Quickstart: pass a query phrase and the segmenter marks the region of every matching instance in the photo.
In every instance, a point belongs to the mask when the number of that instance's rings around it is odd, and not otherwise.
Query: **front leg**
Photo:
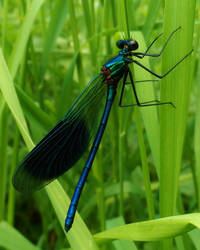
[[[153,40],[153,41],[144,53],[140,52],[135,52],[131,53],[133,57],[134,56],[135,56],[142,59],[143,57],[148,56],[155,57],[159,57],[163,52],[172,36],[174,35],[174,33],[178,31],[181,27],[180,26],[172,32],[168,38],[160,52],[156,54],[149,54],[147,53],[151,47],[154,43],[162,34],[161,34]]]
[[[176,67],[184,60],[193,52],[193,49],[187,54],[179,61],[170,69],[163,75],[160,75],[153,72],[149,69],[139,62],[135,60],[129,59],[129,63],[134,63],[141,67],[145,70],[147,71],[158,78],[161,79],[168,75],[172,70]]]

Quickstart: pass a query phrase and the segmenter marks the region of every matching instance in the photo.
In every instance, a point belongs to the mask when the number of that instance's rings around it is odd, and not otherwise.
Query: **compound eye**
[[[133,40],[129,43],[131,43],[130,48],[130,50],[137,50],[139,46],[137,41],[135,40]]]
[[[116,42],[116,46],[120,49],[123,49],[125,44],[124,40],[119,40]]]

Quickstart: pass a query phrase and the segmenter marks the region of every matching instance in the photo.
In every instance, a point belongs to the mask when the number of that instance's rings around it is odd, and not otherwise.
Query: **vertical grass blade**
[[[200,156],[199,158],[200,152],[200,100],[200,81],[199,83],[200,75],[200,65],[198,62],[197,74],[195,83],[196,87],[196,111],[195,127],[194,142],[195,160],[195,179],[197,191],[197,198],[198,210],[200,210],[200,170]],[[197,34],[199,35],[200,33],[200,25],[198,25],[198,30]],[[199,57],[199,52],[197,56]],[[199,43],[199,41],[198,41],[198,45]],[[199,40],[199,37],[198,38],[198,39]]]
[[[8,11],[8,0],[6,0],[2,3],[4,4],[3,9],[3,16],[1,20],[2,22],[2,50],[4,51],[6,47],[5,45],[6,43],[6,29],[7,25]]]
[[[4,220],[5,218],[5,211],[6,205],[5,200],[6,196],[7,176],[8,164],[7,166],[8,158],[8,146],[9,132],[9,128],[8,124],[9,118],[8,114],[9,114],[7,105],[6,107],[5,105],[4,108],[0,114],[0,164],[1,168],[0,183],[1,183],[0,188],[0,221]]]
[[[92,42],[90,38],[91,38],[95,31],[94,30],[94,24],[95,20],[91,18],[93,17],[94,19],[94,12],[92,16],[92,14],[91,9],[89,5],[89,1],[87,0],[82,0],[83,12],[86,25],[87,32],[87,36],[89,41],[90,51],[91,51],[90,56],[91,54],[92,62],[93,66],[97,67],[97,59],[95,53],[96,50],[94,40]]]
[[[144,26],[142,31],[146,41],[149,41],[151,35],[153,30],[153,28],[159,12],[161,3],[161,0],[156,0],[158,1],[152,0],[151,0],[149,4],[148,14],[147,15]]]
[[[3,94],[4,98],[14,117],[18,125],[25,142],[30,150],[33,146],[33,143],[29,135],[29,134],[25,119],[18,100],[12,80],[10,73],[8,69],[1,50],[0,51],[0,73],[1,77],[0,82],[0,88]]]
[[[155,214],[154,209],[153,198],[150,185],[150,179],[147,161],[147,157],[145,147],[144,139],[143,137],[141,121],[139,109],[135,108],[136,123],[137,127],[139,142],[140,152],[141,156],[142,166],[144,177],[146,193],[148,210],[149,216],[150,218],[154,218]],[[155,131],[157,136],[159,130],[158,125],[157,113],[155,107],[149,111],[141,110],[145,123],[147,129],[147,133],[150,140],[149,140],[153,150],[153,154],[157,160],[156,163],[157,169],[159,169],[159,140],[160,139],[156,140]],[[137,40],[141,42],[141,48],[140,46],[141,51],[145,50],[144,41],[138,31],[130,36],[128,26],[127,10],[128,6],[122,0],[120,9],[123,10],[124,16],[122,20],[122,27],[124,28],[126,37],[133,37]],[[137,90],[140,97],[145,98],[146,94],[150,98],[155,99],[154,96],[153,86],[150,82],[146,87],[142,86],[142,95],[138,87]],[[138,79],[137,76],[141,75],[140,69],[134,71],[135,73],[136,79]],[[146,80],[146,72],[142,72],[144,79],[139,80]],[[150,137],[153,133],[154,137]],[[133,68],[133,65],[129,66]],[[141,102],[144,100],[142,98]],[[152,119],[152,117],[155,118],[156,119]]]
[[[60,94],[57,103],[57,108],[56,106],[57,111],[57,115],[58,119],[61,119],[64,115],[66,113],[65,106],[66,108],[68,104],[70,99],[71,99],[73,87],[73,75],[74,71],[77,61],[79,54],[80,53],[76,53],[72,59],[71,64],[70,64],[65,76],[61,87]]]
[[[154,162],[157,172],[157,173],[159,177],[160,169],[160,131],[158,117],[157,108],[154,106],[150,107],[148,107],[140,108],[140,112],[141,112],[149,143],[151,149]],[[149,81],[151,82],[144,82],[136,83],[136,87],[138,95],[140,102],[151,101],[149,100],[154,100],[156,99],[154,91],[154,85],[158,84],[160,83],[153,82]],[[140,67],[136,66],[134,68],[135,75],[135,79],[138,80],[151,80],[152,76],[146,71]],[[144,52],[146,50],[147,46],[146,46],[144,38],[141,32],[134,32],[133,36],[136,40],[140,42],[140,51]],[[142,62],[146,67],[150,69],[151,67],[150,68],[149,58],[145,57],[146,58],[143,58]]]
[[[176,107],[175,109],[169,106],[160,107],[161,117],[161,154],[160,189],[160,212],[162,217],[175,214],[176,210],[176,204],[178,184],[178,177],[180,172],[182,156],[183,143],[185,131],[188,108],[191,86],[191,76],[190,72],[191,70],[190,66],[192,57],[190,56],[184,61],[172,72],[165,78],[163,80],[161,86],[161,101],[172,101]],[[195,0],[184,0],[182,1],[166,0],[165,5],[164,32],[165,36],[165,41],[171,32],[181,26],[181,30],[178,30],[168,45],[163,55],[162,68],[163,74],[192,49],[193,32],[194,20]],[[167,250],[172,249],[172,241],[163,243],[163,249]]]
[[[45,31],[44,49],[42,55],[41,61],[40,72],[39,81],[42,81],[48,62],[48,58],[55,43],[56,39],[60,33],[66,19],[67,13],[68,15],[67,8],[67,0],[58,0],[56,1],[55,2],[55,6],[53,11],[52,12],[51,19],[48,26],[46,33]]]
[[[83,68],[82,58],[80,44],[79,45],[78,31],[77,22],[75,13],[75,9],[73,1],[69,1],[69,8],[70,20],[72,32],[73,39],[75,52],[78,53],[77,64],[78,76],[80,84],[81,87],[85,86],[86,81],[85,74]]]
[[[30,35],[33,23],[38,12],[41,6],[44,2],[46,0],[34,0],[31,4],[31,5],[27,12],[22,26],[17,38],[16,37],[16,42],[14,45],[14,47],[11,55],[10,56],[8,64],[12,77],[14,78],[20,63],[24,54],[25,49]]]

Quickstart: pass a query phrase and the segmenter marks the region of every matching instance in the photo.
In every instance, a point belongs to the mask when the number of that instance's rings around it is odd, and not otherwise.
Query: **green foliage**
[[[136,0],[88,0],[76,1],[58,0],[54,1],[46,0],[12,1],[0,1],[0,47],[0,164],[1,168],[0,183],[0,246],[9,249],[87,249],[150,249],[154,250],[199,249],[200,227],[200,216],[198,212],[200,208],[200,143],[200,87],[199,39],[200,35],[199,16],[199,1],[191,0],[140,1]],[[67,235],[64,230],[64,221],[71,197],[78,180],[85,161],[84,157],[69,171],[59,179],[50,184],[42,190],[28,197],[15,192],[12,186],[12,175],[15,168],[27,153],[67,111],[75,98],[94,75],[99,72],[102,64],[118,52],[115,45],[117,39],[130,36],[139,42],[139,49],[142,53],[155,37],[164,32],[163,36],[157,40],[151,49],[150,53],[158,53],[171,32],[180,26],[182,27],[172,38],[163,53],[161,59],[145,57],[141,62],[153,71],[164,73],[193,48],[193,53],[165,78],[159,82],[152,81],[136,83],[137,92],[141,102],[158,99],[173,102],[176,108],[167,105],[142,108],[119,108],[116,100],[90,176],[81,196],[80,202],[73,226]],[[130,65],[135,80],[156,80],[150,74],[137,66]],[[131,104],[134,100],[132,90],[127,83],[124,102]]]

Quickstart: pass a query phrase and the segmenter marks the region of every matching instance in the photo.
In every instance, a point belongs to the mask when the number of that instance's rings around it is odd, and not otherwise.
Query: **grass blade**
[[[55,2],[55,6],[51,16],[51,19],[48,26],[47,30],[45,34],[44,45],[44,49],[42,54],[40,72],[39,81],[42,81],[45,73],[48,62],[48,59],[52,49],[53,49],[55,43],[58,36],[59,35],[62,28],[66,19],[67,13],[68,15],[67,8],[67,0],[58,0]]]
[[[1,222],[0,225],[0,246],[1,246],[7,249],[24,250],[40,250],[40,248],[35,246],[21,234],[15,229],[5,222]]]
[[[27,12],[22,26],[17,38],[16,37],[16,42],[13,49],[9,59],[8,66],[10,70],[10,72],[13,78],[14,78],[20,63],[24,54],[25,49],[30,35],[33,23],[38,12],[41,6],[44,2],[46,0],[36,0],[32,1],[31,5]]]
[[[97,250],[98,248],[94,241],[92,236],[77,211],[73,225],[70,231],[66,234],[66,232],[64,231],[70,244],[73,249],[80,249]],[[61,225],[63,225],[63,231],[64,229],[64,223],[66,215],[67,208],[69,207],[70,201],[69,197],[66,194],[61,186],[58,181],[54,181],[53,183],[49,184],[46,188],[48,195],[54,208]]]
[[[169,217],[141,222],[129,224],[111,229],[97,234],[93,237],[99,242],[102,242],[106,240],[121,239],[125,240],[144,241],[158,241],[164,239],[171,238],[190,231],[196,228],[200,228],[200,213],[183,215]]]
[[[163,79],[161,87],[161,97],[162,101],[172,101],[176,107],[175,109],[166,106],[160,108],[161,112],[161,134],[160,138],[161,144],[161,154],[160,189],[160,213],[162,217],[176,214],[176,203],[178,188],[178,179],[181,167],[183,144],[186,125],[186,121],[191,88],[191,64],[192,57],[189,57],[184,61],[172,72],[167,77]],[[192,49],[193,34],[195,7],[195,0],[187,0],[181,1],[167,0],[165,6],[164,32],[165,36],[165,41],[171,32],[181,26],[181,29],[177,31],[166,48],[166,49],[163,55],[163,65],[162,63],[163,72],[167,72],[171,67]],[[162,248],[167,250],[172,249],[172,241],[164,241]]]
[[[0,88],[3,94],[4,98],[12,113],[17,123],[23,137],[29,149],[33,148],[33,143],[29,135],[28,129],[26,123],[23,113],[21,109],[19,101],[14,87],[10,73],[8,69],[1,50],[0,51],[0,73],[1,77],[0,82]]]

